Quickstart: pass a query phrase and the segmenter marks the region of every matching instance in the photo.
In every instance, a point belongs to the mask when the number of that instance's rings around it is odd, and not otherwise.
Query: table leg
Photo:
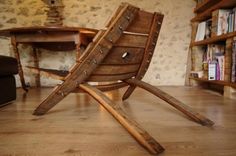
[[[38,49],[34,47],[33,48],[33,55],[34,67],[39,68],[39,64],[38,53]],[[36,74],[35,77],[35,83],[36,87],[41,87],[40,76],[40,72]]]
[[[76,62],[79,62],[80,57],[82,53],[81,52],[80,45],[78,43],[76,46]]]
[[[74,36],[75,40],[74,43],[75,41],[76,49],[76,62],[79,62],[80,57],[82,53],[80,48],[81,44],[80,34],[79,33]]]
[[[20,59],[20,57],[18,49],[18,43],[17,43],[14,35],[12,38],[11,36],[11,43],[13,47],[14,55],[15,53],[15,58],[17,59],[18,67],[18,72],[20,79],[22,87],[26,92],[28,91],[27,87],[25,83],[24,75]]]

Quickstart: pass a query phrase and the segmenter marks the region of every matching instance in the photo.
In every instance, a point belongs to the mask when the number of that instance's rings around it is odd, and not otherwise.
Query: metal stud
[[[87,75],[87,71],[82,72],[85,74],[83,75]]]
[[[77,80],[76,82],[76,86],[78,86],[80,84]]]
[[[113,42],[112,38],[110,38],[109,41],[112,42]]]
[[[154,42],[152,42],[152,45],[155,46],[157,44]]]
[[[161,25],[161,22],[158,22],[158,25]]]
[[[58,91],[58,95],[59,94],[62,96],[64,96],[64,92],[60,91]]]
[[[119,24],[119,28],[122,32],[123,31],[123,27],[120,25]]]
[[[156,39],[157,38],[159,34],[159,31],[156,31],[155,34]]]
[[[97,64],[97,63],[96,59],[94,59],[92,60],[93,64]]]
[[[127,15],[126,18],[129,22],[130,20],[130,16]]]
[[[99,51],[102,55],[103,54],[103,50],[101,46],[100,48]]]

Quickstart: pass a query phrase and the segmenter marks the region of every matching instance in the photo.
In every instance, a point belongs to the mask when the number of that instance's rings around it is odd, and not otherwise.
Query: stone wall
[[[190,20],[193,16],[192,11],[195,5],[194,0],[121,0],[101,0],[97,1],[93,0],[64,0],[63,2],[65,6],[64,11],[64,25],[69,26],[77,26],[93,28],[102,28],[111,14],[120,3],[124,1],[140,7],[148,11],[154,12],[154,11],[163,13],[165,16],[163,24],[153,59],[144,80],[155,85],[184,85],[185,74],[188,50],[190,39],[191,28],[190,25]],[[39,0],[0,0],[0,29],[15,27],[44,25],[43,24],[46,18],[46,13],[44,12],[45,4]],[[49,52],[41,49],[39,53],[40,59],[40,66],[45,68],[68,69],[75,61],[75,52]],[[28,46],[23,45],[21,48],[22,65],[32,65],[33,63],[32,59],[31,48]],[[0,45],[1,49],[0,54],[13,56],[12,50],[9,39],[0,36]],[[34,77],[26,68],[25,71],[26,81],[30,83],[30,85],[34,85]],[[44,86],[49,86],[54,85],[59,82],[46,78],[42,78],[41,81]],[[19,85],[18,75],[17,77],[17,84]]]

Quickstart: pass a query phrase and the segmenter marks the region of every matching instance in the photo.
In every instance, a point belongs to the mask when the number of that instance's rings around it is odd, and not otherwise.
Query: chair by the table
[[[55,87],[51,94],[38,106],[34,113],[36,115],[43,115],[70,93],[83,90],[82,91],[86,92],[94,98],[114,116],[130,133],[134,138],[150,152],[154,154],[161,153],[164,149],[161,145],[125,113],[119,106],[114,104],[102,91],[108,91],[118,89],[122,87],[129,86],[123,97],[123,100],[127,99],[134,90],[136,86],[143,88],[164,100],[185,114],[191,119],[203,125],[213,125],[213,122],[199,114],[194,112],[188,107],[173,97],[153,86],[142,81],[141,80],[146,72],[150,63],[160,31],[161,25],[162,25],[163,15],[159,13],[150,13],[128,4],[124,2],[114,14],[109,23],[107,24],[106,29],[100,30],[86,49],[79,61],[71,69],[68,73],[64,72],[64,73],[55,72],[53,73],[65,82]],[[109,84],[92,86],[87,82],[110,82]]]

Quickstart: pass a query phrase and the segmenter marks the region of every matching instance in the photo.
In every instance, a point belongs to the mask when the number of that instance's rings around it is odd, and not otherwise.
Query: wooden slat
[[[60,32],[43,32],[40,34],[41,33],[37,34],[33,33],[25,34],[18,34],[16,37],[16,41],[19,43],[28,43],[32,41],[33,40],[35,42],[73,42],[75,41],[75,37],[80,34],[73,32],[64,32],[63,34]]]
[[[142,146],[148,150],[151,154],[156,155],[163,152],[164,150],[164,148],[151,136],[136,122],[129,117],[122,109],[119,105],[117,105],[113,102],[106,96],[100,91],[93,87],[87,84],[81,84],[80,87],[82,89],[89,94],[103,106],[115,119],[119,121],[122,126],[136,139]]]
[[[104,60],[102,63],[103,64],[133,64],[137,64],[141,62],[143,57],[144,49],[140,48],[136,48],[120,47],[113,47],[110,53]],[[122,58],[123,54],[127,52],[128,54],[128,56],[124,58]]]
[[[145,74],[148,68],[152,58],[156,45],[157,40],[159,36],[162,23],[164,16],[162,14],[156,13],[155,12],[153,19],[151,28],[150,32],[149,37],[145,46],[145,53],[143,59],[138,75],[136,77],[139,79],[141,79]]]
[[[194,10],[195,13],[203,12],[204,11],[210,7],[211,7],[220,1],[222,0],[204,0],[204,1],[198,4]]]
[[[224,41],[229,38],[236,36],[236,32],[233,32],[229,33],[217,36],[212,37],[201,41],[193,42],[191,43],[191,47],[194,46],[204,45],[213,43],[221,41]]]
[[[88,80],[88,81],[95,82],[103,82],[114,81],[123,80],[131,78],[137,74],[135,73],[127,73],[129,74],[125,74],[111,75],[107,74],[109,75],[91,75],[89,79]]]
[[[94,45],[94,48],[84,50],[89,54],[83,60],[83,62],[79,63],[77,63],[66,77],[64,82],[60,85],[55,88],[54,89],[52,93],[40,104],[34,112],[34,115],[43,115],[59,102],[66,96],[71,92],[81,83],[87,80],[93,72],[103,60],[106,57],[113,46],[114,42],[115,42],[120,38],[122,34],[120,29],[117,29],[117,34],[116,32],[114,36],[112,36],[112,40],[109,40],[108,37],[111,33],[117,26],[118,25],[122,26],[125,30],[128,26],[133,20],[136,14],[139,9],[134,7],[132,7],[127,4],[124,7],[114,20],[106,31],[101,37],[98,42]],[[122,17],[130,16],[130,19],[122,22]],[[101,52],[101,48],[103,48],[103,51]]]
[[[148,40],[146,46],[144,56],[142,62],[142,63],[138,72],[136,76],[137,79],[142,79],[146,72],[148,68],[151,61],[156,44],[157,40],[158,39],[161,27],[164,16],[162,14],[156,13],[155,12],[153,19],[151,28]],[[122,100],[125,100],[131,95],[135,88],[135,86],[130,86],[127,90],[123,96]]]
[[[212,14],[212,11],[219,9],[233,8],[231,7],[236,5],[236,1],[234,0],[221,0],[220,2],[210,7],[204,11],[205,12],[200,13],[191,20],[191,22],[198,21],[200,21],[205,20],[210,18]]]
[[[151,13],[150,13],[140,10],[138,13],[138,14],[133,23],[128,27],[126,31],[132,32],[145,34],[149,34],[151,26],[152,22],[151,24],[153,18],[153,14]]]
[[[78,32],[89,37],[93,37],[97,32],[99,30],[87,28],[73,27],[67,27],[65,26],[61,27],[55,26],[51,27],[43,26],[33,26],[31,27],[21,27],[6,29],[0,30],[0,35],[3,36],[11,36],[13,34],[19,34],[23,33],[23,34],[27,33],[31,33],[52,32],[71,32],[78,33]]]
[[[117,16],[122,10],[123,8],[126,4],[125,3],[121,3],[118,8],[117,8],[115,12],[113,12],[111,16],[108,20],[105,25],[106,29],[108,27],[112,24],[112,20],[113,22]]]
[[[131,85],[135,85],[144,89],[160,98],[165,101],[172,106],[186,115],[194,121],[202,125],[207,126],[213,126],[214,124],[214,122],[213,122],[207,118],[198,113],[194,111],[189,107],[177,99],[159,89],[158,88],[151,85],[142,81],[140,81],[137,79],[130,79],[124,81],[128,83]]]
[[[131,65],[101,65],[97,68],[96,69],[92,74],[95,75],[108,75],[121,74],[132,73],[138,71],[140,65],[138,64],[135,64]]]
[[[112,81],[112,78],[114,78],[114,82],[116,80],[120,80],[117,78],[122,78],[123,80],[123,76],[126,78],[131,78],[128,76],[132,75],[131,77],[133,76],[136,71],[138,71],[139,67],[139,64],[133,64],[135,65],[130,65],[122,66],[124,65],[118,66],[102,65],[97,68],[93,73],[92,78],[88,80],[95,80],[95,77],[98,77],[99,81],[101,82],[108,81],[106,80]],[[43,76],[48,77],[59,80],[65,80],[65,78],[69,73],[69,71],[58,70],[52,69],[39,68],[27,66],[31,71],[32,72],[36,74],[40,74]],[[103,79],[104,79],[104,81],[100,80]]]
[[[100,90],[101,91],[105,92],[108,91],[116,90],[123,87],[127,86],[129,84],[122,82],[115,82],[117,83],[113,83],[104,85],[91,85],[94,87]],[[73,92],[75,93],[84,92],[84,91],[79,88],[76,88]]]
[[[69,73],[70,72],[66,71],[51,69],[39,68],[35,67],[25,66],[30,69],[30,71],[36,74],[39,74],[45,77],[47,77],[59,80],[64,80],[65,78]]]
[[[145,47],[148,37],[143,35],[133,34],[123,34],[121,38],[115,43],[115,46],[119,46],[132,47],[145,48]]]
[[[196,78],[190,77],[190,79],[191,79],[202,82],[206,82],[207,83],[220,85],[225,86],[229,86],[235,88],[236,88],[236,83],[226,82],[227,81],[214,80],[210,80],[202,78]]]

